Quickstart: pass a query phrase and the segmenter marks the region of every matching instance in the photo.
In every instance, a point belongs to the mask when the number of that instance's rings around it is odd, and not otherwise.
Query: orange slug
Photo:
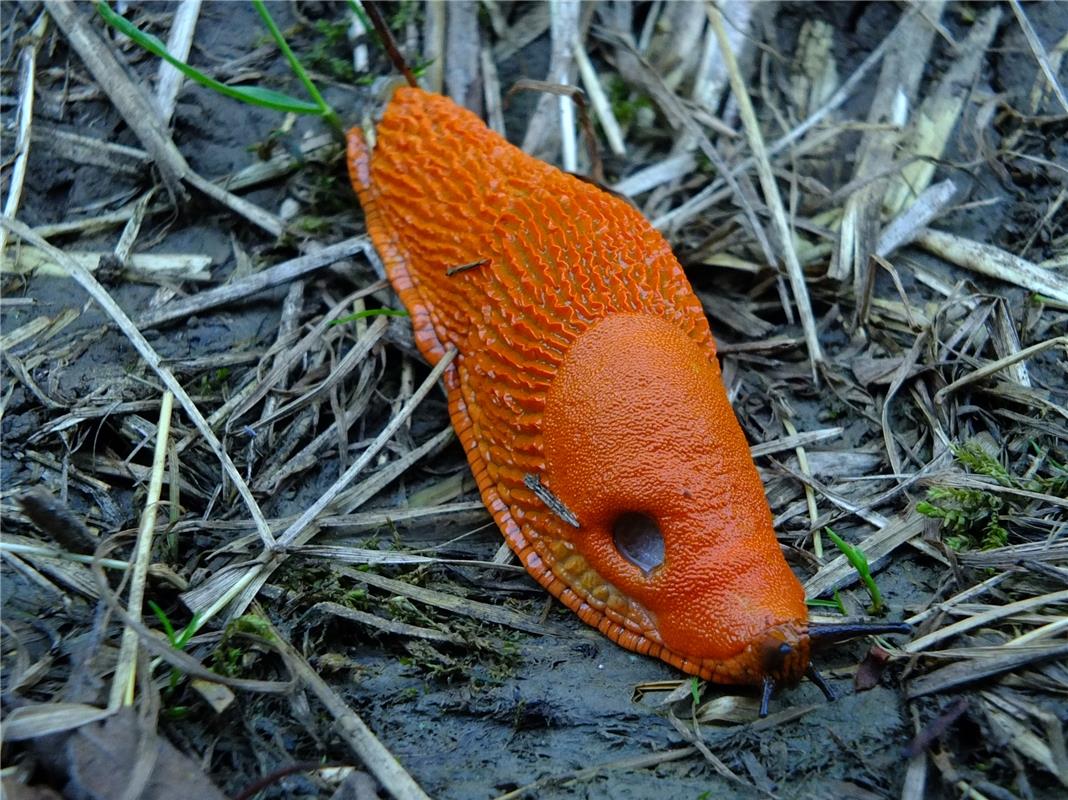
[[[444,374],[450,414],[487,507],[528,573],[586,622],[626,649],[657,657],[688,673],[719,683],[764,685],[764,711],[773,686],[794,683],[808,670],[810,633],[803,589],[781,553],[760,479],[721,380],[715,346],[705,315],[668,243],[636,210],[612,195],[529,156],[487,128],[478,117],[441,96],[408,87],[397,89],[378,128],[372,155],[359,128],[348,133],[348,168],[374,244],[413,322],[417,347],[433,365],[452,346],[458,353]]]

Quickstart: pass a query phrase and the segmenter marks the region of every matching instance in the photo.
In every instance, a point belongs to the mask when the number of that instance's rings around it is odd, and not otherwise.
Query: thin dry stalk
[[[31,31],[32,42],[24,47],[19,57],[19,103],[17,113],[17,130],[14,150],[15,156],[14,163],[11,173],[8,193],[4,203],[3,216],[13,218],[17,215],[26,173],[32,134],[32,128],[36,63],[36,52],[47,25],[47,18],[42,12]],[[7,230],[0,230],[0,261],[6,262]]]
[[[1010,5],[1032,52],[1046,80],[1064,111],[1068,114],[1068,98],[1056,77],[1056,73],[1050,64],[1050,60],[1043,46],[1034,29],[1019,3],[1019,0],[1010,0]]]
[[[814,317],[803,272],[793,245],[793,236],[775,178],[772,173],[769,158],[752,104],[725,31],[721,14],[715,6],[707,6],[709,19],[715,31],[726,65],[732,88],[755,160],[765,200],[772,215],[780,250],[804,332],[810,359],[813,379],[818,381],[818,370],[824,360]]]
[[[285,229],[282,220],[248,201],[229,193],[193,171],[176,147],[149,101],[129,78],[111,50],[88,24],[81,13],[70,0],[58,0],[47,7],[49,12],[89,71],[144,146],[161,172],[171,194],[180,200],[186,196],[180,182],[186,181],[203,193],[237,213],[273,236],[280,236]]]
[[[498,72],[489,47],[484,45],[480,53],[480,65],[483,81],[484,99],[487,122],[490,129],[502,136],[506,136],[506,131],[500,82]]]
[[[133,617],[140,618],[142,614],[144,593],[152,550],[152,546],[167,456],[174,395],[167,390],[162,397],[151,475],[133,557],[127,611]],[[108,708],[114,711],[123,705],[129,706],[133,704],[136,681],[136,665],[138,657],[138,639],[136,631],[128,627],[123,630],[118,660],[113,678],[111,693]]]
[[[365,235],[341,241],[266,269],[230,283],[169,304],[158,311],[143,314],[138,320],[139,328],[152,328],[173,320],[188,317],[208,309],[220,306],[284,283],[360,252],[368,253],[371,244]]]
[[[148,205],[155,193],[155,187],[151,187],[134,205],[133,212],[124,228],[114,249],[114,255],[118,262],[125,266],[130,262],[132,249],[140,232],[146,213]],[[206,258],[205,269],[210,263],[210,258]]]
[[[977,242],[946,232],[928,229],[915,238],[918,245],[949,262],[983,275],[1010,283],[1051,298],[1068,306],[1068,278],[1051,269],[1046,269],[994,246]]]
[[[1058,346],[1068,348],[1068,336],[1061,336],[1041,342],[985,365],[964,376],[939,390],[934,397],[935,405],[942,405],[947,397],[962,387],[986,378],[1012,365],[1030,358],[1048,349]]]
[[[563,157],[562,162],[565,170],[575,171],[577,167],[573,108],[568,97],[545,94],[540,98],[535,112],[529,121],[522,145],[523,151],[542,156],[552,138],[552,129],[559,120]],[[573,65],[572,44],[579,35],[579,0],[550,0],[548,5],[551,39],[550,63],[546,82],[571,86]]]
[[[594,112],[600,122],[610,148],[617,156],[625,156],[626,152],[622,131],[611,108],[611,104],[601,85],[599,77],[581,42],[577,38],[572,49],[578,66],[583,85]]]
[[[1003,618],[1042,607],[1068,602],[1068,589],[1028,598],[1003,605],[993,607],[982,613],[973,615],[954,623],[938,629],[926,635],[913,640],[900,648],[903,653],[914,654],[923,652],[935,645],[961,633],[977,628]]]
[[[186,61],[191,50],[193,38],[202,0],[182,0],[178,5],[173,17],[171,28],[166,45],[167,50],[179,60]],[[169,63],[161,59],[157,73],[157,88],[155,98],[161,124],[165,127],[169,127],[176,105],[177,98],[184,80],[183,74]]]

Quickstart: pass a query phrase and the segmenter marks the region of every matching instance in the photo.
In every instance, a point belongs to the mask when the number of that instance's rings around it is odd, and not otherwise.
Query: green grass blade
[[[299,60],[292,51],[287,42],[268,11],[262,0],[251,0],[253,4],[275,41],[287,60],[291,69],[300,80],[315,103],[321,115],[339,134],[342,130],[341,120],[333,109],[322,96]]]
[[[194,614],[191,620],[173,642],[175,648],[182,651],[196,632],[199,625],[199,614]]]
[[[863,552],[847,543],[830,528],[826,528],[827,534],[844,555],[849,563],[856,569],[867,589],[873,603],[869,610],[873,614],[881,613],[883,605],[881,593],[876,584],[870,570],[870,566],[866,556]]]
[[[350,11],[356,16],[366,33],[374,37],[377,43],[377,35],[374,31],[373,26],[365,11],[355,0],[347,0]]]
[[[98,12],[107,23],[128,37],[147,51],[168,62],[192,81],[233,99],[281,112],[325,116],[326,112],[320,105],[295,98],[280,92],[263,87],[232,87],[211,78],[173,56],[159,39],[151,34],[140,30],[126,19],[112,10],[104,1],[97,4]]]
[[[176,636],[174,628],[168,617],[161,607],[153,601],[149,600],[148,605],[163,627],[168,640],[173,647],[176,640]]]

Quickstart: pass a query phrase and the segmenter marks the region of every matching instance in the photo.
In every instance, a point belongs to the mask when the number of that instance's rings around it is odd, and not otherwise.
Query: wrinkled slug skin
[[[662,659],[689,673],[724,683],[759,683],[765,675],[795,681],[808,664],[807,618],[802,588],[779,551],[761,482],[723,387],[708,322],[668,244],[637,211],[615,197],[526,155],[446,98],[411,88],[396,91],[378,128],[373,156],[358,128],[348,134],[348,166],[371,236],[394,287],[411,315],[418,348],[434,364],[451,344],[459,353],[445,373],[451,416],[487,507],[529,573],[585,621],[625,648]],[[646,572],[619,553],[613,541],[613,524],[624,513],[639,513],[657,520],[664,542],[663,561]],[[523,482],[533,474],[575,514],[581,526],[574,528],[551,511]],[[787,663],[768,667],[767,648],[786,641],[795,647]],[[479,264],[447,276],[448,268]]]

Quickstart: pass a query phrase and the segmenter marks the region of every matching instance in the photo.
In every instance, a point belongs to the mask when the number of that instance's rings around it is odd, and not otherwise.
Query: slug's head
[[[600,624],[596,611],[615,625],[613,638],[631,649],[657,656],[688,672],[722,683],[762,685],[768,677],[777,685],[794,683],[804,674],[809,662],[807,615],[802,588],[784,560],[773,532],[769,508],[746,442],[725,394],[712,348],[678,326],[654,315],[618,314],[601,319],[571,345],[551,385],[542,422],[546,486],[574,514],[579,526],[556,525],[560,540],[553,544],[553,573],[572,587],[595,612],[589,621]]]
[[[765,678],[770,678],[775,685],[792,684],[798,682],[809,666],[809,640],[806,628],[793,622],[787,622],[765,631],[756,641],[753,646],[757,670]]]

